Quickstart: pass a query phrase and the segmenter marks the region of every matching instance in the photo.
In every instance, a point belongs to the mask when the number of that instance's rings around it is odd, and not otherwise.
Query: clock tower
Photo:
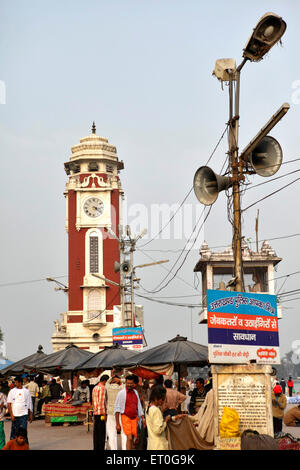
[[[124,168],[123,162],[118,160],[116,147],[110,144],[106,138],[97,135],[94,122],[91,135],[80,139],[80,143],[72,147],[72,153],[69,160],[64,165],[68,179],[65,192],[66,204],[66,229],[68,237],[68,311],[61,315],[61,321],[55,321],[55,331],[51,339],[54,351],[65,348],[70,342],[81,348],[97,352],[105,346],[112,346],[112,329],[117,321],[116,317],[120,309],[120,288],[116,285],[106,283],[101,276],[120,284],[120,273],[115,273],[114,266],[115,261],[120,262],[119,242],[108,234],[107,229],[111,229],[119,237],[119,228],[122,224],[121,215],[123,193],[119,176],[120,171]]]

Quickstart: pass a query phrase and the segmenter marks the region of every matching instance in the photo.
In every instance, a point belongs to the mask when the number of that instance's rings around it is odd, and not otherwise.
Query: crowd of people
[[[192,418],[195,425],[199,424],[197,418],[199,409],[203,404],[211,382],[211,376],[205,382],[202,377],[194,381],[188,381],[181,379],[179,388],[177,381],[173,382],[170,378],[165,380],[160,376],[153,381],[144,380],[132,374],[125,377],[112,370],[111,377],[105,374],[101,376],[98,384],[92,385],[89,380],[77,380],[72,384],[68,381],[52,378],[48,381],[42,376],[16,377],[12,380],[2,382],[0,390],[0,449],[14,449],[21,450],[29,448],[27,432],[27,425],[42,415],[43,405],[48,403],[59,402],[68,403],[75,407],[84,403],[90,403],[93,414],[93,450],[102,450],[106,449],[115,450],[120,446],[122,450],[141,449],[168,449],[168,443],[165,430],[169,421],[173,421],[187,417]],[[4,415],[9,416],[11,423],[10,438],[6,444],[4,428]]]
[[[121,450],[143,449],[154,450],[167,450],[169,446],[166,432],[167,422],[182,419],[190,419],[200,432],[199,410],[203,406],[206,410],[205,399],[212,387],[211,376],[205,381],[200,377],[194,383],[181,380],[180,387],[170,379],[163,380],[161,375],[150,384],[148,380],[142,380],[134,374],[126,375],[125,384],[117,373],[112,372],[112,376],[103,375],[98,384],[93,388],[92,399],[94,419],[94,429],[93,433],[94,450],[102,450],[107,449],[118,450],[118,434],[120,434]],[[203,438],[207,437],[205,432]]]
[[[41,415],[43,405],[51,402],[55,402],[59,400],[67,401],[73,398],[71,394],[65,393],[59,379],[58,381],[54,378],[48,381],[44,379],[41,374],[36,376],[16,376],[13,380],[7,381],[2,381],[0,391],[0,450],[28,450],[29,448],[27,433],[27,425],[37,418]],[[10,438],[7,445],[4,428],[4,419],[7,414],[11,421],[11,425]]]
[[[287,401],[286,392],[290,398],[295,394],[294,384],[293,380],[290,375],[286,381],[283,377],[279,380],[276,376],[273,380],[272,387],[273,385],[272,396],[272,403],[273,423],[274,435],[282,432],[283,423],[287,426],[300,426],[300,406],[298,405],[291,408],[286,411],[287,405]]]
[[[180,386],[170,378],[164,379],[162,375],[151,381],[140,378],[136,375],[130,374],[124,377],[119,371],[113,370],[110,376],[104,373],[94,385],[88,380],[79,381],[78,376],[72,385],[69,381],[52,378],[47,381],[42,376],[30,377],[16,377],[10,382],[2,382],[0,390],[0,450],[29,450],[27,431],[27,424],[38,418],[42,412],[44,404],[60,401],[76,407],[86,403],[90,404],[93,417],[93,450],[119,450],[145,449],[152,450],[169,450],[168,423],[187,419],[196,430],[201,439],[210,444],[214,444],[214,403],[211,374],[204,380],[201,376],[195,380],[180,379]],[[286,426],[300,426],[300,405],[291,408],[286,411],[287,403],[286,393],[292,397],[295,388],[291,377],[287,380],[274,378],[272,385],[272,402],[274,434],[281,433],[283,421]],[[6,442],[4,429],[4,418],[7,413],[11,421],[10,439]]]

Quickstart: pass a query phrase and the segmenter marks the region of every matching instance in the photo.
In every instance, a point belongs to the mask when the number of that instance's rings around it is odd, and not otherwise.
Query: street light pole
[[[228,70],[230,79],[229,84],[229,154],[232,177],[233,211],[233,242],[235,291],[244,291],[243,267],[242,262],[242,241],[241,218],[240,193],[240,182],[243,177],[243,163],[239,160],[238,145],[239,115],[240,81],[240,71],[247,61],[246,57],[235,71]],[[233,80],[237,81],[236,82],[235,98],[233,95]],[[233,117],[233,108],[235,114]]]
[[[131,305],[131,326],[135,328],[135,311],[134,292],[134,280],[135,274],[133,266],[133,253],[135,250],[135,240],[131,240],[130,255],[130,263],[132,267],[132,269],[130,279],[130,285]]]
[[[240,77],[241,71],[247,61],[259,62],[270,49],[280,40],[286,29],[286,24],[282,18],[273,13],[266,13],[259,21],[252,33],[243,51],[243,59],[240,65],[236,68],[234,59],[218,59],[213,73],[220,81],[229,83],[229,148],[228,153],[231,178],[217,175],[209,168],[204,165],[198,169],[194,177],[194,189],[196,196],[200,202],[206,205],[214,204],[219,192],[232,186],[233,212],[233,237],[234,277],[232,284],[235,291],[244,291],[243,269],[242,262],[242,241],[240,195],[240,185],[244,178],[244,173],[248,172],[247,165],[250,151],[257,152],[258,165],[250,156],[250,163],[256,173],[267,176],[272,172],[266,170],[266,161],[275,160],[274,173],[278,170],[281,164],[281,153],[279,143],[275,149],[276,144],[275,140],[269,136],[265,141],[262,140],[268,132],[281,118],[289,110],[289,105],[285,103],[270,120],[247,147],[246,151],[239,155],[238,141],[239,125]],[[263,144],[263,151],[256,147],[259,143]],[[233,90],[235,82],[235,97]]]

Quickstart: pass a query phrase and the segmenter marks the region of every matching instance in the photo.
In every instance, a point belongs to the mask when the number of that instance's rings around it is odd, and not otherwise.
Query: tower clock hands
[[[88,198],[84,204],[84,210],[87,215],[91,217],[96,217],[100,216],[103,212],[104,208],[104,204],[103,203],[100,199],[96,198]]]

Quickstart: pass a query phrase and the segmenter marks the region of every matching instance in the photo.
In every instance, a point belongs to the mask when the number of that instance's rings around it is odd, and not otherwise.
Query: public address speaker
[[[232,186],[232,178],[216,174],[212,169],[206,166],[201,166],[196,172],[194,176],[194,180],[193,185],[194,191],[197,198],[201,203],[208,206],[213,204],[217,200],[219,192],[227,189]]]
[[[265,136],[254,149],[249,155],[246,159],[250,164],[254,170],[257,174],[264,177],[268,177],[274,175],[278,171],[281,166],[283,155],[281,147],[278,141],[274,138],[270,136]]]
[[[126,261],[125,261],[121,264],[116,261],[115,260],[114,267],[114,271],[117,272],[121,271],[125,273],[130,273],[132,269],[132,267],[130,263]]]

